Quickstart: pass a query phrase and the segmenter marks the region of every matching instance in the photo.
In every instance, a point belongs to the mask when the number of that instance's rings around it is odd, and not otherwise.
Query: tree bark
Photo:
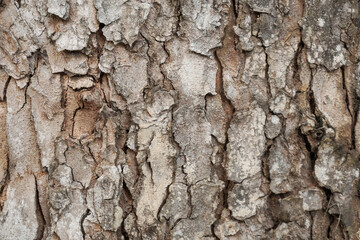
[[[360,125],[358,120],[360,101],[360,2],[354,0],[60,0],[0,0],[0,239],[98,240],[109,239],[360,239],[359,159],[360,155]]]

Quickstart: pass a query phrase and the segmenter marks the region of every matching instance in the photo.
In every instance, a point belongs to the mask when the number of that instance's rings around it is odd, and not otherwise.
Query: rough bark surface
[[[0,240],[30,240],[173,239],[245,239],[360,239],[360,186],[358,182],[360,162],[360,2],[355,0],[0,0]]]

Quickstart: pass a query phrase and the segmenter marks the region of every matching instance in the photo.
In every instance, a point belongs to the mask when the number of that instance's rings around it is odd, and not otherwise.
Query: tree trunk
[[[360,3],[355,0],[78,0],[0,0],[0,240],[50,239],[57,240],[126,239],[360,239],[360,191],[359,187],[360,125],[358,121],[360,101]]]

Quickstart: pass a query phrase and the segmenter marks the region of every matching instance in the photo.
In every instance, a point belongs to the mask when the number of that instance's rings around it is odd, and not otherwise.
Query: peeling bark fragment
[[[216,226],[215,231],[216,235],[220,240],[231,239],[238,237],[238,238],[242,239],[243,236],[245,240],[245,232],[246,227],[244,223],[240,223],[231,219],[230,216],[231,214],[229,210],[225,209],[222,211],[220,224]],[[246,239],[254,239],[250,237],[252,236],[246,236]],[[238,234],[239,232],[244,234],[239,236]]]
[[[307,216],[303,209],[303,204],[302,198],[297,195],[290,195],[290,196],[280,199],[279,200],[279,219],[286,222],[296,221],[298,224],[303,222],[307,220]]]
[[[290,196],[280,200],[280,212],[279,214],[280,220],[284,222],[282,223],[274,229],[269,232],[268,235],[272,239],[285,239],[289,237],[291,239],[311,239],[310,234],[311,236],[311,224],[312,224],[310,216],[306,214],[302,208],[302,201],[300,197],[294,196]]]
[[[52,176],[53,178],[58,181],[61,185],[66,187],[70,187],[73,181],[72,170],[71,168],[65,165],[60,165],[53,171]]]
[[[269,106],[271,111],[276,114],[281,114],[285,116],[286,116],[286,111],[289,110],[289,106],[288,108],[289,102],[289,98],[286,94],[282,93],[279,93],[275,98],[270,101],[270,106]]]
[[[46,50],[49,62],[51,67],[52,73],[60,73],[66,71],[70,72],[70,75],[85,75],[87,74],[89,69],[87,56],[81,53],[77,52],[65,52],[67,53],[61,52],[57,52],[56,47],[50,44],[46,47]]]
[[[137,221],[140,226],[150,226],[157,222],[158,213],[162,204],[165,200],[167,193],[167,187],[171,184],[173,175],[172,173],[173,169],[172,158],[175,156],[176,152],[166,135],[161,135],[155,132],[149,147],[149,153],[147,162],[142,165],[142,172],[144,176],[143,184],[142,188],[143,190],[139,197],[136,208],[136,214],[138,217]]]
[[[119,205],[118,199],[121,193],[120,182],[121,184],[121,179],[119,170],[116,166],[106,165],[102,166],[103,173],[97,180],[93,189],[88,192],[87,201],[91,214],[87,219],[87,221],[94,222],[98,222],[101,227],[105,230],[110,231],[116,231],[120,226],[122,222],[123,215],[123,211]]]
[[[262,48],[257,47],[259,48],[254,49],[251,53],[246,59],[242,77],[241,79],[244,83],[249,84],[252,82],[253,78],[258,78],[265,79],[266,63],[266,57],[265,53]]]
[[[261,40],[263,45],[266,47],[268,47],[276,42],[279,38],[279,33],[282,19],[279,17],[275,17],[268,14],[260,14],[258,30],[258,36]]]
[[[82,149],[78,146],[75,146],[70,148],[65,152],[66,160],[67,165],[71,167],[73,174],[75,182],[76,181],[80,182],[85,189],[89,186],[92,176],[92,171],[91,164],[86,161],[86,157],[85,154]]]
[[[96,18],[96,10],[94,6],[94,0],[85,0],[80,2],[74,1],[69,1],[70,9],[70,16],[68,21],[59,22],[52,18],[49,23],[48,30],[48,34],[56,44],[57,51],[69,50],[70,51],[75,51],[84,49],[88,44],[90,34],[97,31],[99,27]]]
[[[126,0],[116,1],[118,0],[94,0],[94,4],[97,10],[97,19],[102,23],[106,24],[106,25],[120,18],[122,15],[119,9],[125,2],[126,4]]]
[[[19,46],[18,42],[12,34],[4,29],[0,29],[1,34],[2,38],[0,39],[0,43],[2,47],[0,49],[0,66],[3,67],[6,73],[11,76],[18,79],[24,77],[29,71],[29,64],[25,54],[21,53],[11,56],[17,52],[18,52]]]
[[[10,172],[11,180],[18,176],[22,176],[26,173],[33,172],[37,172],[41,169],[40,162],[40,152],[38,148],[35,128],[31,119],[31,111],[30,98],[25,95],[25,91],[19,89],[16,85],[15,81],[10,81],[7,92],[8,94],[7,101],[6,127],[9,149],[9,164],[11,165]]]
[[[269,156],[269,170],[271,182],[270,183],[270,187],[271,191],[277,194],[281,193],[285,193],[291,191],[294,187],[290,181],[289,177],[291,169],[291,164],[288,158],[288,154],[284,142],[278,138],[275,141],[274,146],[271,148]]]
[[[226,138],[226,130],[227,118],[226,113],[223,108],[222,103],[221,97],[218,93],[216,96],[210,96],[206,98],[206,114],[210,123],[212,127],[212,135],[216,137],[217,141],[218,141],[223,144],[225,144]]]
[[[37,6],[37,1],[30,0],[25,2],[21,6],[16,7],[13,1],[7,1],[5,5],[4,3],[0,12],[0,58],[0,64],[9,75],[16,79],[19,79],[24,77],[34,69],[34,67],[31,62],[31,55],[39,49],[46,42],[46,38],[44,22],[44,18],[42,13],[41,6]]]
[[[300,197],[303,199],[303,209],[306,211],[311,211],[320,210],[322,209],[326,198],[324,192],[317,188],[313,188],[315,187],[311,188],[305,189],[299,192]]]
[[[248,101],[248,95],[246,87],[240,82],[240,72],[241,66],[244,61],[244,53],[239,53],[236,49],[235,34],[233,28],[227,26],[225,34],[222,48],[216,50],[216,58],[218,63],[219,79],[220,86],[224,95],[231,103],[235,109],[238,109],[246,107],[244,103]],[[229,25],[234,25],[235,18],[234,14],[230,12],[229,17]]]
[[[91,77],[75,77],[71,78],[68,84],[68,86],[72,88],[72,89],[76,91],[76,90],[80,90],[86,88],[92,88],[94,85],[93,78]]]
[[[174,112],[174,132],[175,140],[183,150],[185,156],[186,162],[184,166],[184,170],[187,179],[190,183],[194,183],[203,179],[209,179],[210,175],[212,150],[211,131],[211,126],[206,117],[204,110],[200,108],[190,107],[183,107]]]
[[[70,204],[70,200],[67,193],[66,189],[63,187],[58,187],[55,189],[50,188],[49,191],[49,196],[48,198],[49,204],[53,210],[59,211],[63,209]]]
[[[170,222],[170,226],[173,227],[178,220],[187,218],[188,215],[191,208],[188,203],[189,201],[189,196],[187,191],[187,187],[185,184],[179,183],[175,183],[169,186],[169,194],[166,200],[166,202],[161,211],[160,215],[161,219],[164,219]]]
[[[287,71],[296,53],[300,39],[300,35],[293,35],[287,40],[285,44],[281,43],[274,44],[267,48],[266,51],[268,57],[267,62],[269,65],[268,73],[269,77],[269,81],[271,93],[272,96],[276,96],[278,93],[278,91],[285,88],[286,84]]]
[[[244,67],[242,71],[241,80],[246,85],[242,87],[246,89],[239,92],[233,91],[235,87],[234,86],[228,89],[227,94],[230,98],[230,99],[234,99],[238,98],[237,94],[248,94],[247,99],[242,100],[249,103],[251,102],[250,97],[255,98],[257,102],[261,105],[267,104],[268,98],[267,90],[268,84],[266,78],[266,66],[267,68],[266,59],[266,55],[262,47],[256,47],[246,58]],[[239,104],[243,109],[244,107],[242,102],[237,102],[235,106],[237,107]],[[235,83],[234,85],[239,85],[239,83]]]
[[[64,113],[65,117],[64,122],[64,129],[67,135],[72,136],[73,134],[74,126],[74,122],[75,112],[79,109],[81,108],[80,104],[77,100],[77,97],[75,92],[70,88],[69,87],[65,93],[64,91],[65,107],[65,111]]]
[[[158,0],[153,1],[153,5],[150,9],[150,11],[145,24],[146,29],[145,31],[150,35],[155,38],[156,41],[164,41],[170,39],[176,30],[178,19],[178,14],[177,9],[178,5],[178,1]]]
[[[343,0],[331,3],[328,1],[314,0],[307,0],[305,3],[305,12],[300,24],[302,25],[303,30],[302,35],[304,43],[309,50],[307,53],[307,59],[309,63],[321,64],[331,71],[337,69],[346,63],[347,50],[345,48],[343,43],[340,38],[342,33],[342,28],[349,24],[352,10],[352,6]]]
[[[184,105],[174,112],[174,131],[175,140],[183,150],[186,158],[186,162],[184,166],[184,171],[187,175],[187,179],[191,184],[203,179],[210,179],[210,174],[212,149],[211,134],[211,126],[206,117],[205,108],[205,96],[209,93],[215,95],[216,75],[217,68],[215,60],[192,53],[187,50],[187,45],[184,41],[174,40],[166,46],[170,54],[170,60],[164,66],[166,75],[171,81],[174,87],[179,93],[180,103]],[[194,119],[198,123],[194,124]],[[171,56],[177,56],[176,58]]]
[[[89,69],[88,62],[88,58],[86,55],[76,52],[78,53],[69,53],[65,54],[65,59],[66,65],[65,63],[64,69],[72,74],[77,75],[85,75],[87,74]]]
[[[336,139],[343,144],[347,144],[351,136],[351,118],[346,103],[346,93],[343,87],[343,80],[341,70],[339,69],[330,73],[323,68],[318,68],[313,77],[313,81],[311,87],[313,91],[316,105],[321,112],[325,117],[329,124],[335,129],[336,135]]]
[[[261,182],[261,178],[259,174],[257,176],[253,176],[253,178],[246,179],[240,184],[236,184],[229,194],[228,202],[229,206],[229,209],[232,213],[233,217],[239,220],[244,220],[255,215],[257,211],[257,209],[264,205],[265,201],[265,194],[260,190]]]
[[[52,14],[56,15],[62,19],[65,20],[69,17],[69,9],[70,7],[66,0],[48,0],[47,6],[48,8],[48,12]]]
[[[294,222],[287,223],[283,223],[275,229],[274,234],[272,239],[284,239],[288,238],[291,239],[299,239],[303,240],[310,239],[310,230],[309,232],[310,226],[310,222],[309,220],[308,226],[300,226],[298,225]]]
[[[154,93],[153,99],[153,103],[149,106],[147,108],[148,113],[152,116],[150,117],[159,117],[161,116],[168,111],[172,109],[171,108],[175,103],[173,95],[170,91],[170,93],[166,91],[160,90]]]
[[[220,201],[219,194],[223,187],[223,183],[212,183],[203,181],[196,184],[190,188],[191,201],[192,209],[190,218],[180,220],[171,231],[171,239],[201,239],[212,235],[211,229],[211,225],[216,219],[215,215],[215,211]]]
[[[60,164],[66,163],[65,152],[66,151],[68,147],[66,143],[63,139],[56,139],[55,144],[55,155],[56,159],[59,163]]]
[[[265,133],[267,138],[272,139],[276,137],[281,133],[282,127],[282,123],[280,118],[276,115],[272,115],[268,117],[267,116],[265,128]]]
[[[55,152],[54,140],[60,135],[62,124],[64,120],[64,115],[63,110],[61,107],[62,89],[59,75],[53,75],[50,68],[45,60],[39,62],[39,65],[36,72],[36,76],[31,79],[31,83],[29,87],[28,93],[31,99],[31,107],[35,128],[37,135],[37,140],[41,154],[41,159],[42,167],[48,168],[54,160]]]
[[[100,60],[100,67],[103,71],[108,72],[113,66],[114,70],[112,80],[116,88],[117,93],[127,99],[127,103],[130,104],[141,101],[143,89],[145,88],[148,83],[147,80],[147,67],[148,61],[139,55],[132,53],[128,51],[122,46],[117,46],[115,51],[116,53],[116,58],[113,53],[104,53]]]
[[[242,225],[242,233],[237,234],[240,236],[249,236],[250,239],[257,239],[266,238],[268,235],[268,229],[272,229],[275,225],[274,220],[277,218],[273,219],[268,218],[269,214],[270,214],[269,209],[270,206],[268,204],[264,203],[259,207],[257,209],[256,215],[254,216],[244,220],[245,225]],[[267,197],[265,197],[265,201],[269,201]],[[272,205],[271,208],[273,208],[277,205]],[[264,177],[263,180],[264,182]]]
[[[148,67],[148,73],[149,79],[152,84],[161,86],[161,88],[166,88],[164,89],[170,90],[170,82],[166,79],[163,71],[161,67],[165,62],[167,60],[168,54],[166,51],[165,47],[165,43],[163,43],[153,39],[150,35],[151,34],[147,32],[148,30],[144,28],[145,29],[142,33],[142,34],[149,44],[149,48],[147,52],[149,59],[154,59],[150,63]]]
[[[266,118],[263,110],[255,104],[252,108],[246,111],[235,113],[230,125],[228,132],[229,143],[227,145],[227,155],[228,161],[225,166],[228,177],[228,179],[236,182],[241,183],[244,179],[253,177],[254,176],[261,171],[261,165],[262,161],[261,158],[265,149],[265,142],[264,127]]]
[[[245,2],[251,7],[253,11],[258,12],[267,13],[272,14],[274,9],[275,1],[273,0],[247,0],[243,1]]]
[[[37,237],[38,229],[40,228],[39,224],[39,220],[36,211],[36,188],[35,179],[33,175],[25,175],[24,177],[20,178],[13,179],[9,184],[7,191],[7,199],[5,203],[4,207],[0,216],[1,221],[0,226],[0,238],[5,240],[26,239],[36,239]]]
[[[142,26],[145,22],[149,14],[151,6],[151,1],[146,1],[131,0],[127,1],[120,1],[108,6],[110,7],[106,10],[114,13],[112,14],[106,14],[105,20],[100,10],[98,16],[99,21],[105,23],[106,25],[102,30],[104,35],[108,41],[112,41],[116,44],[122,42],[131,46],[137,39],[140,30]],[[110,19],[114,19],[114,21],[109,22]],[[122,2],[124,2],[120,5],[117,5]],[[119,18],[115,17],[119,15]],[[110,2],[108,1],[102,1],[105,2]]]
[[[351,160],[350,156],[343,152],[343,150],[334,146],[331,142],[327,141],[322,143],[319,147],[318,158],[315,163],[315,175],[320,185],[324,186],[330,189],[334,192],[342,192],[347,188],[351,188],[352,182],[359,177],[359,169],[353,165],[355,164]]]
[[[57,52],[56,47],[51,44],[48,44],[46,47],[46,54],[48,57],[49,62],[51,67],[52,73],[58,73],[63,72],[67,63],[63,52]]]
[[[30,84],[28,84],[30,80],[29,79],[28,77],[23,77],[25,78],[17,79],[16,81],[16,85],[21,89],[23,89],[29,85]]]
[[[253,20],[249,12],[250,12],[246,5],[245,6],[241,3],[239,3],[238,9],[239,7],[238,13],[237,20],[236,18],[237,25],[233,26],[234,32],[239,38],[240,44],[241,44],[241,48],[245,51],[251,51],[254,49],[255,45],[257,42],[255,36],[252,35],[252,28]]]
[[[354,236],[358,238],[360,235],[360,230],[359,232],[360,225],[359,214],[358,210],[354,210],[360,205],[360,202],[357,196],[354,196],[354,192],[349,191],[349,189],[348,189],[341,194],[337,193],[334,193],[334,203],[335,207],[339,210],[339,216],[341,221],[344,225],[344,229],[345,229],[349,236]],[[353,191],[357,191],[358,190],[352,189]],[[356,180],[357,183],[358,185],[358,180]],[[355,208],[352,206],[356,206]]]
[[[56,225],[56,227],[55,231],[61,240],[83,239],[83,234],[81,228],[81,220],[86,213],[86,208],[84,205],[80,204],[73,204],[59,219]]]
[[[184,41],[174,40],[166,45],[166,47],[170,53],[170,60],[163,66],[166,72],[166,76],[170,79],[174,87],[180,94],[180,99],[181,103],[186,102],[192,102],[192,104],[200,104],[204,106],[204,98],[206,94],[210,93],[214,95],[216,94],[215,90],[217,66],[215,60],[192,53],[187,50],[187,45]]]
[[[341,35],[341,39],[345,44],[346,48],[350,54],[349,58],[351,62],[356,62],[355,58],[359,60],[360,54],[358,50],[360,46],[360,42],[358,40],[360,35],[360,31],[359,27],[360,25],[359,10],[360,12],[359,3],[356,1],[350,1],[345,3],[344,9],[349,13],[351,13],[349,17],[349,21],[347,23],[346,21],[345,30],[343,27]]]
[[[221,40],[227,20],[230,4],[230,0],[213,0],[207,1],[187,0],[183,0],[180,4],[181,7],[182,19],[180,23],[180,34],[184,34],[189,40],[190,44],[189,49],[194,52],[211,57],[211,50],[222,45]]]

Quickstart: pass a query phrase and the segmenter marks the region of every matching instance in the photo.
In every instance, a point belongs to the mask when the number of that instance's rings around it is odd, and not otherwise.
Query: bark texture
[[[360,129],[360,34],[359,1],[354,0],[0,0],[0,240],[21,240],[184,239],[253,240],[258,239],[360,239],[360,187],[359,183]]]

